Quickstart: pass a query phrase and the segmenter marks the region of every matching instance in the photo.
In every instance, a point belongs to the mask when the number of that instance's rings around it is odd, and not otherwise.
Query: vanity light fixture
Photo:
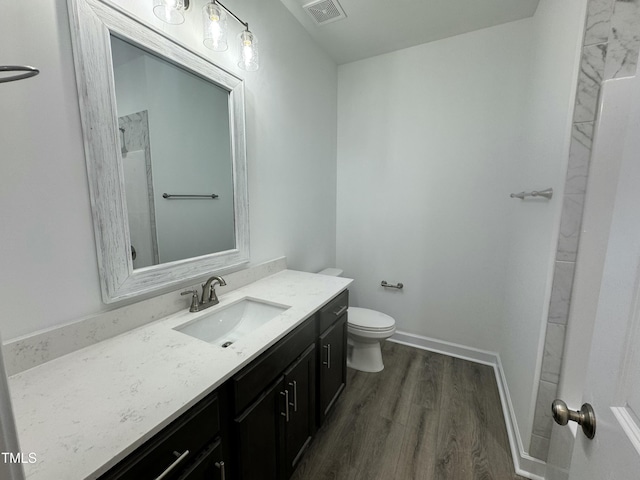
[[[226,14],[224,9],[213,1],[204,5],[203,10],[203,29],[204,45],[211,50],[220,52],[227,50],[228,46],[227,41],[227,33]]]
[[[153,11],[156,17],[169,24],[177,25],[182,24],[185,20],[183,12],[189,8],[190,0],[154,0],[154,6]]]
[[[241,32],[238,37],[240,41],[241,57],[238,66],[242,69],[248,71],[254,71],[258,70],[259,66],[257,43],[257,39],[253,33],[251,32],[247,29]]]
[[[215,51],[223,51],[227,49],[226,12],[246,28],[237,36],[240,44],[240,59],[237,65],[242,69],[248,71],[254,71],[259,69],[259,61],[256,36],[250,31],[248,23],[243,21],[226,7],[217,0],[213,0],[205,5],[203,9],[203,36],[204,45],[208,48]]]

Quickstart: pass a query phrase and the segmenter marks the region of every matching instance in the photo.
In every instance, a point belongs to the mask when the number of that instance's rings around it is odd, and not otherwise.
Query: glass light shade
[[[225,11],[217,4],[212,2],[206,4],[203,8],[202,12],[203,24],[203,42],[206,47],[214,51],[224,51],[228,49],[227,36],[227,17]]]
[[[240,41],[240,60],[237,65],[242,69],[248,71],[256,71],[259,67],[259,58],[257,44],[257,37],[248,30],[246,30],[241,32],[238,37]]]
[[[154,0],[154,6],[153,11],[156,17],[167,23],[176,25],[184,22],[185,18],[183,13],[188,5],[188,0],[185,6],[185,0]]]

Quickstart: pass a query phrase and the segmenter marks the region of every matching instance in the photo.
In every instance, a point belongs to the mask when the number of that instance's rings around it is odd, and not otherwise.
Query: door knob
[[[553,417],[556,423],[564,426],[570,421],[576,421],[582,428],[583,433],[590,439],[594,438],[596,430],[596,419],[594,410],[591,405],[587,403],[583,404],[579,411],[570,410],[564,401],[557,399],[553,401],[552,406]]]

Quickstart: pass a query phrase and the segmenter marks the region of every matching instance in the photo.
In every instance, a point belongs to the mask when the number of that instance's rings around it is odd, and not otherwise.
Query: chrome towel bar
[[[193,194],[173,194],[163,193],[162,197],[166,199],[215,199],[220,196],[216,194],[207,194],[203,195]]]
[[[516,198],[523,199],[527,197],[543,197],[547,199],[551,199],[553,195],[553,188],[549,188],[541,191],[536,191],[515,193],[511,193],[510,196],[512,198]]]
[[[403,283],[398,283],[395,285],[389,284],[384,280],[382,281],[381,282],[381,286],[387,288],[403,289]]]

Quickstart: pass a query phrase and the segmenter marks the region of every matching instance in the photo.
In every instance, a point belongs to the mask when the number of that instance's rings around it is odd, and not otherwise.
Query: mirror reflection
[[[236,248],[233,195],[233,169],[230,138],[229,91],[213,83],[119,38],[111,36],[111,41],[120,145],[122,157],[133,269],[230,250]]]

